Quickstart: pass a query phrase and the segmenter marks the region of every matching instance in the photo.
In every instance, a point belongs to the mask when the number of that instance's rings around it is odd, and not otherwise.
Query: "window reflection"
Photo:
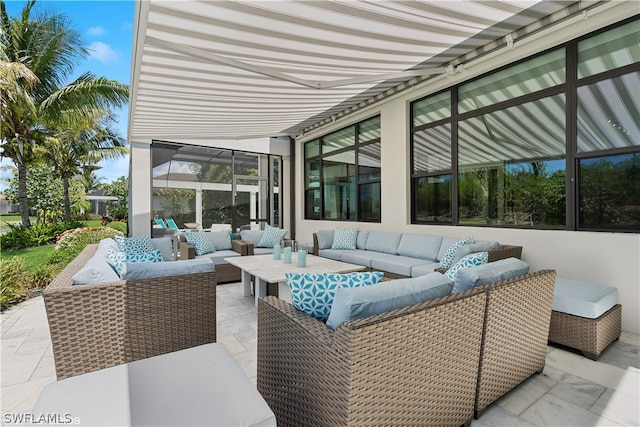
[[[640,230],[640,176],[640,153],[582,159],[579,162],[579,226],[587,228],[619,228]]]

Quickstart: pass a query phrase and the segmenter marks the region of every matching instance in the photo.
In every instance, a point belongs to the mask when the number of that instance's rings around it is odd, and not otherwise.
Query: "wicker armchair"
[[[487,310],[484,327],[474,417],[478,418],[491,403],[515,387],[535,373],[541,373],[545,365],[556,273],[554,270],[543,270],[506,281],[488,285],[484,288],[487,293]]]
[[[230,264],[216,264],[217,278],[217,283],[236,282],[241,280],[241,270],[237,267]],[[195,247],[187,242],[183,234],[179,235],[179,247],[180,259],[194,259],[196,256]],[[245,256],[254,254],[248,252],[250,243],[237,239],[231,241],[233,251]]]
[[[297,310],[290,304],[271,296],[259,299],[258,316],[257,387],[275,414],[280,426],[353,426],[357,425],[448,426],[469,425],[472,419],[482,330],[487,296],[481,289],[470,291],[384,313],[379,315],[343,323],[334,331],[321,322]]]
[[[61,379],[141,359],[216,341],[216,272],[195,273],[132,281],[120,281],[102,284],[73,286],[72,277],[96,251],[98,245],[89,245],[52,281],[43,294],[52,342],[57,378]]]

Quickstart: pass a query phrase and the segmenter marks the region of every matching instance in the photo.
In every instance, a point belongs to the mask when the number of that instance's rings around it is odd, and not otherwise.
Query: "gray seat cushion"
[[[221,251],[216,250],[216,251],[212,253],[199,256],[196,256],[196,259],[207,258],[213,261],[214,265],[228,264],[229,263],[223,259],[226,258],[241,256],[239,253],[232,250],[219,250]]]
[[[424,261],[422,264],[418,265],[412,267],[411,272],[411,277],[416,277],[428,274],[433,273],[436,268],[439,268],[439,262]]]
[[[476,266],[461,269],[456,273],[453,293],[461,292],[471,288],[517,277],[529,273],[529,266],[526,262],[513,257],[509,258]]]
[[[448,278],[440,273],[433,273],[425,276],[382,282],[367,286],[355,288],[340,288],[336,290],[335,298],[326,325],[333,329],[346,321],[366,317],[448,295],[451,291],[453,284]]]
[[[386,253],[391,254],[397,254],[398,246],[402,237],[401,233],[378,231],[370,231],[366,244],[366,250]]]
[[[408,257],[423,259],[434,261],[438,260],[438,254],[442,244],[443,237],[432,235],[404,233],[400,241],[397,252],[400,255]]]
[[[357,250],[342,251],[340,260],[348,263],[360,265],[370,268],[372,267],[372,260],[378,258],[385,257],[390,255],[379,252],[356,249]]]
[[[412,267],[424,264],[424,260],[422,259],[396,255],[388,255],[381,257],[372,259],[371,264],[373,269],[386,271],[392,273],[398,274],[409,277],[411,276]]]
[[[324,249],[320,249],[318,253],[321,257],[327,258],[339,261],[341,260],[341,256],[343,252],[347,252],[344,250]]]
[[[162,257],[164,261],[174,261],[173,247],[172,238],[170,237],[161,237],[159,238],[152,238],[151,243],[154,249],[160,250]]]
[[[195,273],[211,271],[214,267],[212,260],[203,258],[201,259],[193,259],[181,261],[160,262],[156,263],[147,262],[135,263],[128,263],[124,265],[122,276],[123,280],[136,280]]]
[[[460,247],[456,252],[452,266],[465,256],[472,253],[482,252],[486,252],[500,248],[500,243],[497,241],[476,241],[473,243],[467,244]]]
[[[577,316],[594,319],[599,317],[611,308],[618,303],[618,289],[609,285],[599,284],[557,277],[556,279],[553,299],[552,310]]]
[[[319,249],[330,249],[333,243],[334,231],[333,229],[329,230],[319,230],[316,234],[317,236]]]

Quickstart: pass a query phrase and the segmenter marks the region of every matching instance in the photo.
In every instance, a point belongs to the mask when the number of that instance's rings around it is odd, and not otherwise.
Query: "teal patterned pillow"
[[[276,244],[280,244],[280,243],[284,238],[288,231],[287,229],[282,229],[270,226],[266,223],[263,236],[262,237],[256,247],[271,248]]]
[[[454,280],[459,270],[470,267],[482,265],[488,262],[488,252],[478,252],[467,255],[457,262],[456,264],[449,268],[445,274],[450,280]]]
[[[187,242],[194,246],[196,254],[198,256],[207,254],[215,252],[216,248],[211,240],[207,235],[207,232],[186,232],[185,235]]]
[[[463,239],[455,242],[449,248],[443,255],[440,261],[440,268],[448,268],[452,266],[455,258],[456,253],[460,247],[464,245],[473,243],[475,239],[471,236],[468,236]]]
[[[292,273],[286,273],[285,277],[291,292],[292,305],[298,309],[324,322],[328,319],[335,295],[336,289],[341,288],[351,288],[370,285],[380,282],[383,276],[383,272],[362,272],[360,273],[350,273],[344,274],[330,273],[308,274]]]
[[[105,254],[109,262],[118,275],[122,277],[125,265],[129,263],[156,262],[162,262],[163,258],[160,250],[153,250],[148,252],[132,253],[128,254],[124,252],[109,249]]]
[[[155,249],[152,244],[149,235],[142,235],[144,236],[127,237],[115,236],[114,239],[115,240],[119,250],[126,253],[133,253],[150,252]]]
[[[337,228],[334,232],[333,243],[332,241],[331,249],[337,249],[354,250],[356,249],[356,245],[358,233],[358,228],[353,228],[345,229]]]

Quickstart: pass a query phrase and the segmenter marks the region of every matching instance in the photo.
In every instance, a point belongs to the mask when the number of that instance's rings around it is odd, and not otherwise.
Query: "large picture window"
[[[640,231],[640,34],[637,30],[640,21],[636,19],[585,37],[413,102],[411,108],[412,223],[467,225],[502,227]]]
[[[377,116],[308,142],[304,145],[305,163],[305,219],[315,219],[381,222],[380,149],[380,118]]]
[[[236,229],[249,228],[261,228],[266,223],[280,227],[281,202],[278,196],[280,192],[280,179],[282,158],[278,156],[252,153],[223,149],[154,141],[151,148],[153,186],[152,203],[154,217],[173,219],[179,229],[201,227],[205,229],[222,226]]]

